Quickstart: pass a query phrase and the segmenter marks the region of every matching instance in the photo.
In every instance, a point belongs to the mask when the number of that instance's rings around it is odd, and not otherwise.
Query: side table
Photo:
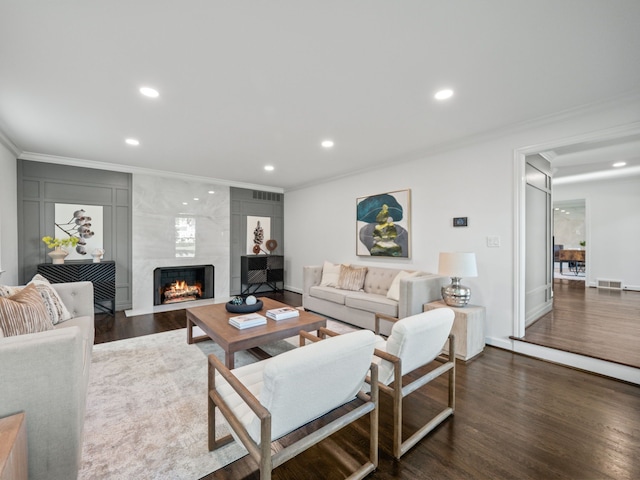
[[[19,413],[14,415],[0,419],[0,480],[27,480],[28,476],[28,468],[27,445],[26,422],[24,413]]]
[[[435,301],[423,305],[424,312],[438,308],[451,308],[455,314],[454,322],[452,332],[455,336],[456,344],[456,357],[465,361],[469,360],[482,352],[485,345],[484,329],[485,317],[485,306],[468,305],[464,307],[450,307],[443,301]]]

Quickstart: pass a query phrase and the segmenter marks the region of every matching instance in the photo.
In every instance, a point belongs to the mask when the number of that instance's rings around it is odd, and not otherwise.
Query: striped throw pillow
[[[362,291],[363,289],[365,278],[367,271],[367,267],[356,267],[341,265],[338,283],[338,288],[345,290],[358,291]]]
[[[5,337],[39,332],[54,329],[53,325],[48,315],[42,298],[34,285],[29,285],[11,297],[0,297],[0,327]]]
[[[54,325],[72,318],[72,315],[65,306],[57,292],[46,278],[37,273],[29,283],[35,285],[43,300],[46,309],[51,320]]]

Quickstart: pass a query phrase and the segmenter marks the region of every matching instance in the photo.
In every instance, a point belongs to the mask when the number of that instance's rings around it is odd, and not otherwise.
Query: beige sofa
[[[323,266],[304,266],[303,271],[303,308],[360,327],[374,330],[375,313],[381,313],[399,318],[403,318],[423,311],[423,304],[441,299],[441,287],[449,282],[447,278],[424,272],[413,272],[416,276],[400,279],[398,301],[387,296],[393,281],[402,269],[372,266],[368,266],[362,291],[344,290],[330,286],[321,286]],[[382,323],[382,333],[388,335],[391,328],[387,321]],[[355,267],[362,267],[365,265],[351,265]]]
[[[83,427],[94,333],[93,284],[89,282],[52,284],[73,317],[69,320],[58,323],[53,330],[30,334],[0,338],[0,418],[22,411],[26,412],[29,479],[68,480],[77,478],[81,457]]]

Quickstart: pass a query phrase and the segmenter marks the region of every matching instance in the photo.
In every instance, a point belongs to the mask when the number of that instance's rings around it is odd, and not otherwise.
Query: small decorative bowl
[[[245,303],[239,305],[228,302],[225,304],[227,312],[234,313],[252,313],[261,310],[263,307],[263,303],[260,299],[255,304],[251,305],[243,304]]]

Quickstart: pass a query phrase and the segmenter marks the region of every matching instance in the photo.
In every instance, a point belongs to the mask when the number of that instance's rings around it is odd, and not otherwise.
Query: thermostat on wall
[[[453,226],[456,227],[464,227],[468,226],[467,219],[467,217],[454,217],[453,220]]]

